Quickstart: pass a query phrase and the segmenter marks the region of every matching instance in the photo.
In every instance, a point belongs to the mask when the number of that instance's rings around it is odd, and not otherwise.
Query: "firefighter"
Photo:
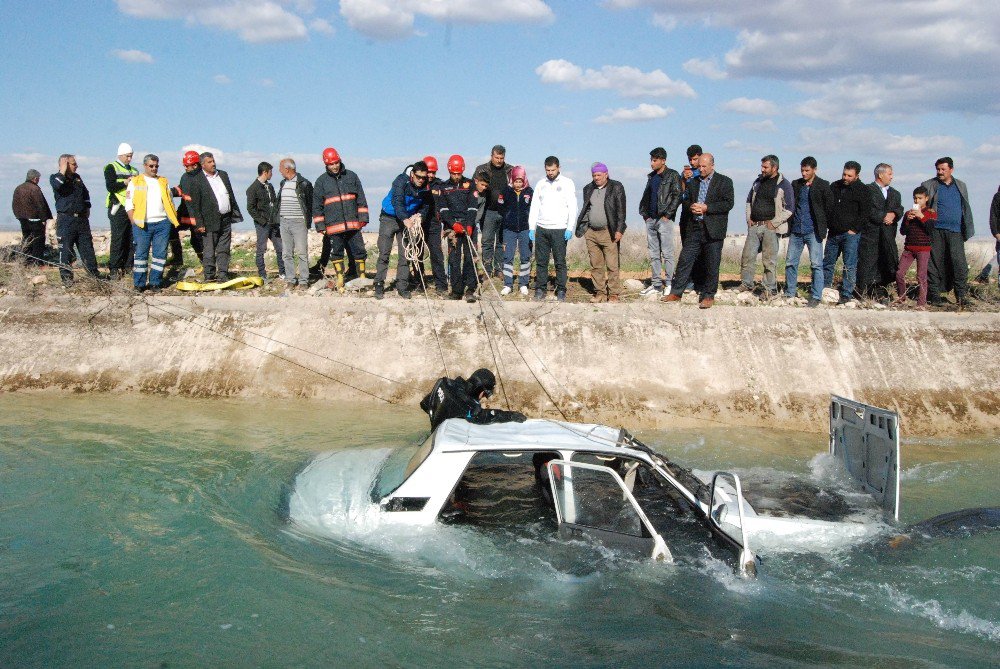
[[[313,194],[313,223],[317,231],[321,232],[329,239],[330,247],[331,268],[336,288],[340,293],[345,292],[345,249],[349,250],[357,265],[359,275],[364,276],[367,256],[361,230],[369,223],[369,211],[363,187],[357,175],[345,167],[336,149],[330,147],[323,150],[322,157],[326,168],[324,173],[316,179]]]
[[[476,274],[473,256],[473,248],[476,243],[477,190],[472,180],[464,176],[465,162],[462,156],[457,154],[450,157],[447,164],[449,179],[441,184],[441,192],[438,200],[443,229],[449,231],[449,266],[451,278],[451,298],[457,300],[464,296],[468,302],[475,302]]]
[[[437,205],[437,201],[441,193],[441,188],[444,182],[437,177],[438,167],[438,160],[433,156],[425,156],[424,161],[428,167],[427,189],[431,192],[431,210],[428,216],[422,220],[422,225],[425,243],[428,247],[432,273],[436,290],[441,296],[448,292],[448,278],[445,270],[444,257],[442,246],[442,233],[443,227]],[[414,271],[423,274],[424,258],[422,254],[419,264]]]
[[[525,415],[519,412],[482,408],[481,401],[493,395],[496,384],[496,378],[490,370],[482,368],[475,371],[467,380],[460,377],[452,379],[443,376],[435,384],[430,393],[421,400],[420,406],[429,416],[432,430],[449,418],[463,418],[474,424],[489,424],[507,422],[523,422],[527,419]]]
[[[201,168],[199,154],[195,151],[189,150],[182,156],[182,164],[185,171],[180,178],[179,185],[172,189],[173,196],[181,199],[177,212],[179,224],[178,229],[185,229],[190,230],[190,243],[200,262],[202,261],[204,227],[197,224],[194,218],[188,211],[188,204],[191,199],[189,194],[191,181]],[[175,248],[173,251],[176,258],[177,252]]]

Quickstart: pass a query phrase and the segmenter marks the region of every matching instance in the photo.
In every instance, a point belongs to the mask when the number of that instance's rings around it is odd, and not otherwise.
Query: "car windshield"
[[[387,458],[376,476],[372,486],[371,497],[374,502],[378,502],[396,490],[417,468],[427,457],[433,448],[434,432],[423,441],[419,447],[403,447],[392,452]]]

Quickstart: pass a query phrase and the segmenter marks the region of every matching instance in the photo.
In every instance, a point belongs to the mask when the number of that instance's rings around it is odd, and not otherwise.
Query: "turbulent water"
[[[384,521],[370,501],[371,478],[394,449],[421,441],[427,420],[417,411],[290,401],[0,395],[0,666],[524,666],[987,666],[1000,655],[1000,532],[914,538],[896,550],[886,545],[891,527],[878,525],[873,536],[819,537],[805,545],[763,547],[759,579],[743,580],[715,553],[693,545],[672,564],[637,561],[595,544],[559,542],[551,516],[512,490],[500,503],[522,521],[512,529],[486,507],[475,509],[478,521],[404,530]],[[704,430],[646,432],[639,437],[680,463],[702,470],[730,469],[749,481],[803,481],[819,487],[837,484],[823,436],[712,427]],[[903,448],[902,523],[908,524],[958,508],[999,505],[1000,441],[995,437],[971,441],[906,441]]]

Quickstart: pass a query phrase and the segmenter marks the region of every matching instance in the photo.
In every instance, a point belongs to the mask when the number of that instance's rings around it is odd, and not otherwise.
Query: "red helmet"
[[[464,172],[465,168],[465,163],[464,159],[461,155],[455,154],[449,158],[447,165],[449,173],[453,173],[460,174]]]
[[[185,152],[182,159],[182,163],[185,167],[194,165],[200,163],[200,155],[196,151],[190,150]]]
[[[429,172],[438,172],[438,164],[437,159],[433,156],[425,156],[423,160],[427,166]]]
[[[329,165],[334,164],[340,162],[340,158],[339,154],[335,148],[329,147],[322,152],[322,157],[324,164]]]

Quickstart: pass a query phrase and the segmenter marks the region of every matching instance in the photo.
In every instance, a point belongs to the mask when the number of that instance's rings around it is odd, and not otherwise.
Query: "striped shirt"
[[[283,219],[298,221],[304,221],[304,214],[297,196],[296,191],[297,179],[291,179],[285,181],[281,188],[279,216]]]

